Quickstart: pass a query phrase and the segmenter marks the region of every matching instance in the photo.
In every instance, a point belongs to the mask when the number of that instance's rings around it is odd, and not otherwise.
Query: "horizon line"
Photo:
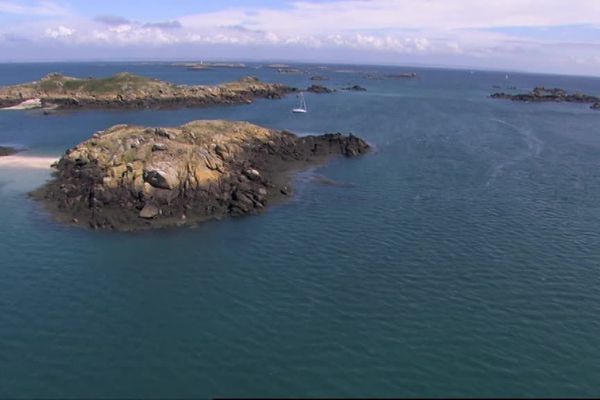
[[[510,73],[523,74],[557,76],[578,77],[600,79],[600,75],[590,75],[583,73],[547,72],[519,69],[486,68],[486,67],[455,64],[397,63],[389,62],[362,63],[341,61],[324,61],[308,60],[304,61],[280,58],[250,59],[221,57],[197,59],[183,58],[174,57],[166,59],[154,58],[120,58],[116,57],[112,59],[62,59],[0,60],[0,65],[5,64],[50,64],[54,63],[58,64],[77,63],[152,63],[161,64],[177,62],[233,62],[259,64],[264,63],[277,63],[296,64],[319,65],[327,65],[389,67],[435,69],[444,69],[466,71]]]

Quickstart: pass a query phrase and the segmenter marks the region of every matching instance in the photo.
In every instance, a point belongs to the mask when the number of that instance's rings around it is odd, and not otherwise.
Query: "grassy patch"
[[[124,163],[130,163],[136,160],[136,152],[133,150],[128,150],[123,154],[122,159]]]

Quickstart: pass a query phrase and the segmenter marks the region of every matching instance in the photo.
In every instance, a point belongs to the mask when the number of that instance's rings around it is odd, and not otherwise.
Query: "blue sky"
[[[600,75],[600,0],[595,0],[387,0],[231,0],[227,1],[181,0],[160,1],[126,0],[81,1],[73,0],[0,0],[0,61],[167,59],[227,59],[251,60],[259,58],[306,61],[457,66],[595,75]]]

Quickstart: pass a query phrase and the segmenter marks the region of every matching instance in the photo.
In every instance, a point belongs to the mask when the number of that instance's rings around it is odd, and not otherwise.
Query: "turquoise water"
[[[368,92],[340,92],[330,95],[305,95],[310,112],[301,116],[290,113],[296,98],[258,101],[251,105],[178,110],[92,111],[44,116],[36,112],[0,112],[0,143],[26,146],[32,155],[58,156],[67,148],[112,124],[175,125],[195,119],[222,118],[239,119],[305,134],[339,131],[358,133],[376,147],[375,153],[357,159],[336,161],[297,177],[295,199],[261,215],[204,224],[196,228],[129,234],[87,231],[57,224],[25,194],[49,178],[48,171],[0,168],[0,397],[42,397],[393,396],[600,396],[600,114],[578,104],[519,104],[486,98],[494,85],[513,85],[525,91],[539,84],[600,94],[600,79],[512,73],[508,82],[501,73],[422,69],[418,80],[363,80],[361,74],[324,71],[309,67],[333,79],[324,83],[333,88],[360,83]],[[311,83],[306,76],[279,75],[267,69],[188,71],[163,64],[0,64],[0,85],[32,80],[55,70],[77,76],[102,76],[125,70],[182,83],[216,83],[250,74],[303,87]],[[321,185],[311,177],[317,174],[347,184],[342,186]],[[368,71],[401,72],[406,69],[362,67]]]

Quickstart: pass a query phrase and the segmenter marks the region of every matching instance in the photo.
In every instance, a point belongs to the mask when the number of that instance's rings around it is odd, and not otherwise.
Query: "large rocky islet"
[[[57,163],[54,178],[32,194],[34,198],[42,200],[60,220],[97,229],[134,230],[178,225],[223,217],[258,213],[271,203],[290,195],[291,176],[293,172],[321,163],[334,156],[354,157],[369,151],[369,145],[357,136],[338,133],[313,136],[298,136],[290,132],[266,128],[244,122],[216,120],[210,121],[192,121],[179,127],[163,128],[118,125],[104,131],[95,133],[92,138],[70,149]]]

